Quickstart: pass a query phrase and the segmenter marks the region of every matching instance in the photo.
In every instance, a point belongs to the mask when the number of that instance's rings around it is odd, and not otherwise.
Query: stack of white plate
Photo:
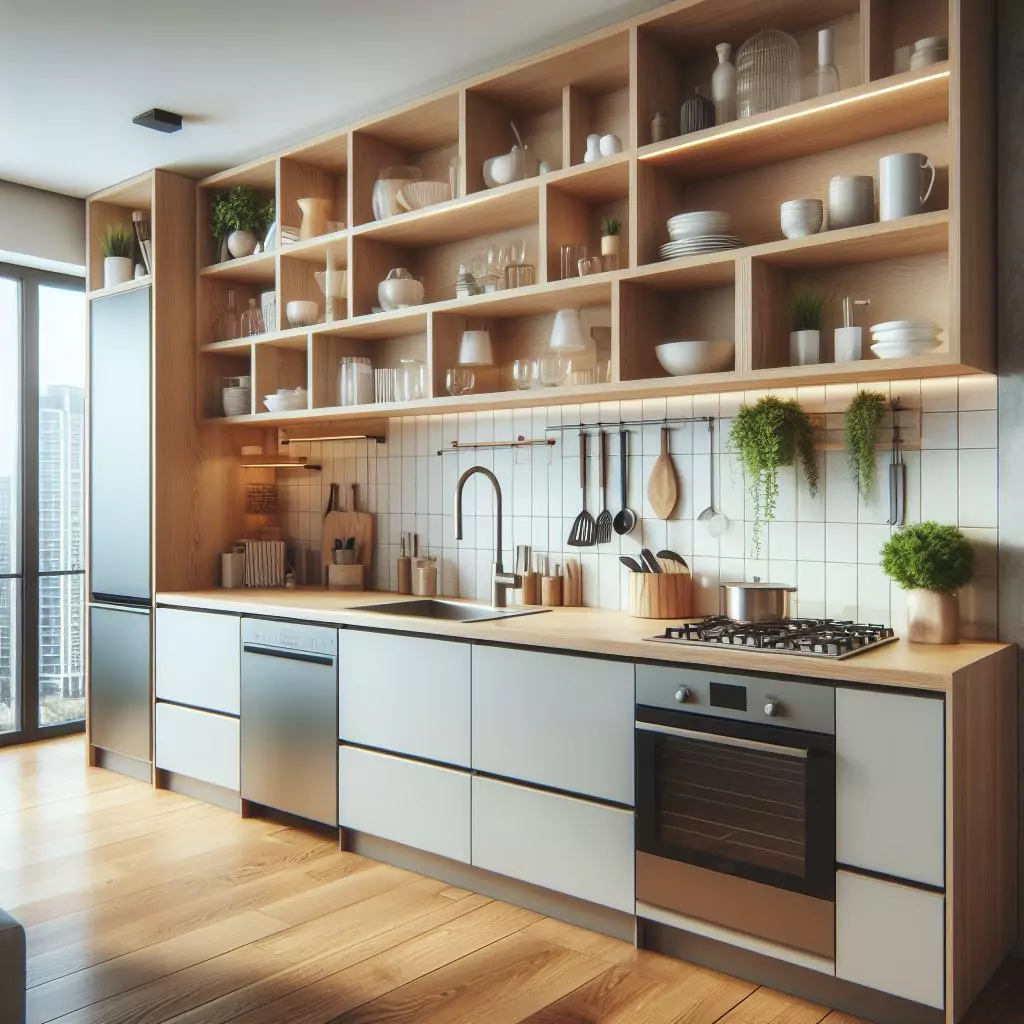
[[[668,243],[659,247],[659,252],[661,260],[669,260],[689,256],[694,256],[738,248],[745,244],[740,239],[731,235],[708,235],[687,240]]]
[[[224,415],[230,417],[248,415],[251,410],[251,386],[234,386],[222,388],[222,398]]]
[[[904,320],[885,322],[871,327],[872,342],[871,351],[879,358],[903,358],[909,356],[926,354],[936,349],[940,343],[939,330],[932,321],[923,320]]]

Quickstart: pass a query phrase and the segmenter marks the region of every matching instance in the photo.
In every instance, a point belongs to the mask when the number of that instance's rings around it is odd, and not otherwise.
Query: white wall
[[[377,515],[376,588],[393,589],[400,531],[419,532],[421,549],[440,556],[442,589],[445,595],[487,599],[493,530],[492,491],[477,476],[466,485],[465,541],[454,541],[453,498],[458,473],[477,463],[493,469],[502,485],[504,503],[504,562],[511,568],[514,545],[526,542],[556,561],[582,557],[585,605],[609,608],[627,607],[628,595],[618,553],[635,555],[640,546],[675,549],[690,562],[698,585],[697,611],[718,612],[718,581],[754,577],[798,585],[798,614],[905,625],[905,595],[879,568],[879,550],[888,536],[887,452],[878,453],[878,481],[869,501],[858,497],[847,468],[845,450],[822,453],[821,492],[813,499],[794,468],[781,472],[778,517],[771,525],[760,560],[750,556],[752,506],[741,464],[729,448],[728,429],[740,403],[757,394],[724,394],[390,420],[387,445],[361,441],[291,445],[289,455],[309,454],[323,473],[280,473],[285,532],[292,541],[319,550],[322,517],[331,481],[360,483],[361,508]],[[966,634],[993,639],[996,630],[997,458],[995,378],[982,376],[871,384],[866,387],[899,397],[902,408],[922,410],[921,450],[908,451],[908,522],[932,519],[960,526],[977,547],[977,577],[960,595]],[[603,546],[573,550],[564,543],[580,506],[578,437],[564,432],[553,449],[472,451],[436,456],[436,451],[457,438],[462,442],[543,436],[547,425],[663,417],[667,415],[719,417],[713,458],[704,423],[673,428],[670,444],[683,496],[671,521],[657,520],[645,499],[646,483],[660,447],[657,427],[630,434],[630,506],[642,517],[633,534]],[[856,385],[829,385],[775,392],[797,398],[809,413],[826,413],[830,427],[838,427]],[[731,526],[717,539],[696,518],[708,502],[710,464],[718,474],[717,501]],[[595,438],[591,439],[588,464],[589,509],[600,512]],[[619,510],[617,437],[611,436],[609,508]]]
[[[83,200],[0,180],[0,261],[33,266],[69,273],[83,274],[86,259],[85,204]]]

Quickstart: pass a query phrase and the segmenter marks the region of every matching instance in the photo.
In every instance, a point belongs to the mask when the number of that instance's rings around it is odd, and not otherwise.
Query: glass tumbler
[[[536,283],[536,273],[534,265],[523,263],[509,264],[505,270],[505,288],[508,289],[529,286]]]
[[[588,256],[587,244],[577,244],[562,245],[560,249],[561,279],[575,278],[579,276],[579,263]]]

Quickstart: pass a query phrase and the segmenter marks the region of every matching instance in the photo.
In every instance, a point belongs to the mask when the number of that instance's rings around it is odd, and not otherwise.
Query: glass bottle
[[[261,311],[257,305],[257,300],[254,298],[249,298],[249,308],[242,313],[240,323],[241,328],[240,336],[245,337],[260,335],[264,333],[264,324]]]
[[[839,91],[840,87],[839,74],[834,62],[834,33],[832,29],[821,29],[818,35],[818,66],[816,70],[816,96],[821,97]]]
[[[716,46],[719,62],[712,76],[712,96],[715,107],[716,125],[721,125],[735,120],[737,116],[736,87],[736,70],[731,61],[732,46],[727,43],[721,43]]]
[[[222,341],[230,341],[241,337],[241,321],[237,303],[235,290],[231,288],[228,292],[227,309],[218,317],[215,329],[217,340]]]

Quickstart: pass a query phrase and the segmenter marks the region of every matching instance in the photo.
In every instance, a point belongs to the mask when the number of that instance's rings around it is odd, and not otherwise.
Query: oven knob
[[[690,691],[688,687],[682,685],[677,691],[675,695],[676,702],[685,703],[688,699],[690,695]]]
[[[767,698],[764,707],[764,712],[767,716],[772,717],[778,713],[780,709],[780,704],[775,698]]]

